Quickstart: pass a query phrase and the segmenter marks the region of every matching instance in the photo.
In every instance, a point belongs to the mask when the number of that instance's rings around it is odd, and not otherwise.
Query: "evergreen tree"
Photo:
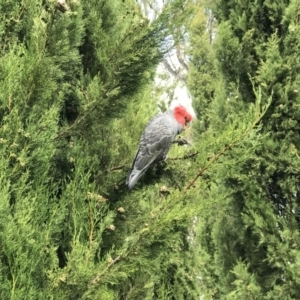
[[[0,165],[0,299],[194,299],[203,297],[230,299],[297,299],[299,287],[299,139],[297,134],[299,130],[299,6],[297,1],[250,2],[218,0],[209,5],[196,1],[167,1],[161,13],[152,21],[144,18],[136,0],[58,1],[1,2],[0,101]],[[168,49],[186,38],[187,30],[190,43],[190,72],[188,82],[194,98],[198,120],[184,133],[193,144],[188,147],[172,146],[167,163],[155,164],[129,193],[124,182],[136,149],[140,135],[149,118],[157,113],[157,101],[152,84],[156,66]],[[145,6],[152,2],[142,1]]]
[[[275,1],[271,2],[259,1],[225,1],[219,0],[210,7],[218,22],[215,39],[208,51],[201,53],[197,47],[205,34],[200,23],[191,28],[191,47],[193,76],[190,80],[190,88],[199,104],[195,105],[201,122],[207,126],[203,133],[203,126],[197,129],[203,139],[214,137],[215,141],[211,143],[211,148],[208,152],[209,160],[199,172],[202,184],[207,183],[207,187],[199,196],[199,200],[212,203],[199,217],[195,237],[199,244],[199,257],[202,268],[200,274],[203,295],[217,299],[297,299],[299,288],[299,152],[299,66],[299,1]],[[224,145],[216,151],[215,145],[220,143],[220,138]],[[258,111],[251,116],[251,109],[256,106]],[[209,62],[212,68],[209,73],[205,67]],[[197,80],[204,84],[199,87],[196,84]],[[208,97],[203,91],[211,90]],[[208,77],[207,83],[202,79]]]
[[[1,102],[0,157],[1,170],[0,191],[0,299],[195,299],[200,294],[196,279],[197,267],[190,257],[190,246],[187,241],[195,211],[200,208],[197,200],[182,191],[187,178],[184,171],[191,162],[179,158],[187,153],[182,147],[174,147],[168,166],[155,166],[136,189],[129,194],[124,183],[142,128],[150,117],[156,114],[157,99],[151,96],[151,84],[156,66],[170,45],[164,41],[173,29],[169,21],[179,16],[184,23],[190,12],[185,9],[185,1],[169,1],[157,19],[151,23],[142,16],[139,5],[133,0],[69,1],[32,1],[26,2],[4,1],[0,3],[1,18],[0,91]]]

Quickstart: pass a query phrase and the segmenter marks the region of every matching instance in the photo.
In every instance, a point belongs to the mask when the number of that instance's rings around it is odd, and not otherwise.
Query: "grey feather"
[[[177,122],[175,118],[172,109],[166,112],[158,115],[151,119],[147,125],[140,139],[139,149],[138,150],[132,165],[132,167],[127,176],[126,183],[131,190],[139,179],[147,170],[153,162],[165,159],[166,156],[177,134],[179,134],[183,129],[182,125]]]

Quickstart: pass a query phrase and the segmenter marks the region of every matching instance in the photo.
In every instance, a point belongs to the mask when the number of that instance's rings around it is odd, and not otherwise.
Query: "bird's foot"
[[[179,146],[186,145],[191,145],[189,141],[183,138],[179,137],[178,139],[173,141],[173,143],[177,143]]]

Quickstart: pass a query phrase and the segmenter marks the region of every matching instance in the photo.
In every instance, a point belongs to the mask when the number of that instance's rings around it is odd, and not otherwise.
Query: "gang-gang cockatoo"
[[[191,114],[182,106],[178,106],[173,109],[157,115],[150,120],[140,138],[139,148],[135,157],[130,171],[127,176],[126,183],[129,189],[132,189],[139,179],[147,170],[153,162],[166,159],[167,154],[177,134],[180,134],[184,128],[186,124],[192,120]]]

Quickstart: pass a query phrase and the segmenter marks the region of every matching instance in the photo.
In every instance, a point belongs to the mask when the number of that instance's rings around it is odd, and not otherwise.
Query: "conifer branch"
[[[114,167],[109,170],[109,172],[116,170],[119,170],[124,168],[125,167],[127,166],[125,165],[121,165]]]
[[[94,223],[93,214],[91,206],[91,201],[89,204],[89,214],[90,224],[89,241],[89,253],[87,254],[86,263],[87,264],[88,264],[90,255],[92,248],[93,237],[94,231]]]
[[[21,20],[22,15],[23,15],[25,10],[27,9],[27,5],[23,5],[21,10],[18,16],[17,21],[17,22]]]
[[[219,153],[215,155],[210,159],[208,164],[199,170],[197,174],[193,179],[187,186],[185,189],[186,190],[190,189],[194,184],[199,177],[203,175],[203,174],[213,163],[219,159],[219,157],[223,155],[234,146],[244,138],[254,127],[260,119],[259,120],[254,122],[250,127],[246,129],[242,135],[228,145],[223,148]]]
[[[54,140],[56,140],[60,138],[66,137],[67,135],[71,135],[73,129],[74,132],[74,128],[79,127],[79,123],[80,124],[89,116],[90,116],[89,112],[91,112],[95,110],[97,106],[97,101],[94,101],[86,105],[85,109],[81,116],[80,116],[69,126],[63,129],[59,132],[57,134],[53,139]],[[104,93],[105,97],[108,97],[109,92],[110,92],[119,86],[119,84],[118,84],[112,88],[107,88],[105,92]]]
[[[168,160],[180,160],[192,158],[198,155],[199,154],[198,150],[197,152],[187,155],[181,156],[183,157],[168,158]]]
[[[213,163],[219,159],[219,157],[223,155],[234,146],[238,143],[259,123],[266,112],[271,102],[272,96],[268,99],[268,102],[266,106],[262,112],[258,111],[256,117],[254,121],[239,137],[234,140],[228,145],[225,146],[219,153],[215,155],[210,159],[208,164],[199,170],[197,174],[190,183],[186,186],[185,191],[186,191],[191,188],[199,177],[203,175],[203,174]],[[260,104],[261,96],[261,92],[259,88],[259,95],[256,95],[258,100],[258,105]],[[256,92],[254,89],[254,93],[256,94]]]
[[[139,26],[135,26],[134,28],[125,34],[121,40],[120,41],[121,45],[122,44],[134,33],[136,29],[138,29]],[[118,48],[120,47],[116,47],[112,54],[110,56],[108,60],[110,62],[111,62],[113,58],[114,58],[116,53],[118,53],[120,49]],[[141,22],[140,25],[142,24]]]
[[[119,256],[113,260],[111,260],[104,270],[95,277],[90,283],[90,285],[94,285],[98,283],[103,275],[105,274],[105,272],[109,270],[114,264],[120,261],[121,257]]]

